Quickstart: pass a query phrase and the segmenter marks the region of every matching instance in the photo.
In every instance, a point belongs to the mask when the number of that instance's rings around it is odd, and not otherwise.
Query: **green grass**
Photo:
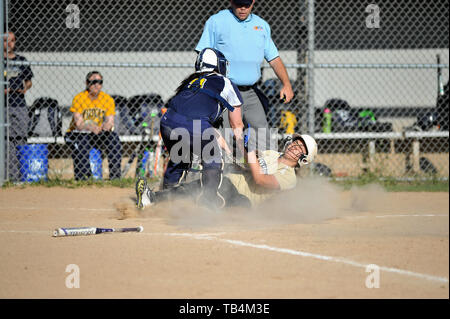
[[[377,184],[383,187],[386,191],[393,192],[449,192],[449,182],[431,178],[426,180],[417,179],[409,181],[403,181],[392,178],[386,178],[380,179],[379,177],[366,175],[351,179],[330,179],[330,182],[340,187],[345,190],[349,190],[350,188],[372,184]],[[127,178],[116,180],[96,180],[92,179],[84,181],[66,180],[56,178],[51,180],[29,183],[25,183],[15,184],[7,181],[1,188],[20,188],[41,186],[50,187],[80,188],[87,187],[109,187],[130,188],[134,188],[135,184],[135,178]],[[159,181],[158,177],[149,179],[149,183],[155,183]]]
[[[449,181],[440,180],[436,178],[422,179],[418,178],[409,180],[400,180],[392,178],[385,178],[381,179],[374,176],[362,176],[352,179],[344,179],[342,180],[332,179],[331,182],[341,187],[345,190],[355,187],[373,184],[379,185],[389,192],[449,192]]]
[[[39,186],[52,187],[63,187],[72,189],[76,188],[93,187],[110,187],[129,188],[133,188],[135,185],[135,178],[127,178],[112,180],[97,180],[91,179],[83,181],[76,181],[72,179],[68,180],[55,178],[56,179],[50,179],[47,181],[17,183],[5,182],[2,188],[16,188],[35,187]],[[155,178],[151,178],[147,180],[151,183],[158,180]]]

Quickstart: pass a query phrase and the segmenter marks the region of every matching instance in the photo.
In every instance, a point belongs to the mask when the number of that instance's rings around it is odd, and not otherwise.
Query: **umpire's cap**
[[[250,6],[252,4],[253,0],[232,0],[232,2],[236,5],[245,5]]]

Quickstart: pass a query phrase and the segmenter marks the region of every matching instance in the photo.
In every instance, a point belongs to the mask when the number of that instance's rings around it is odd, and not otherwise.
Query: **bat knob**
[[[143,226],[138,226],[137,229],[138,227],[138,232],[143,232]]]
[[[64,235],[64,231],[60,228],[58,228],[54,230],[53,233],[53,237],[65,236]]]

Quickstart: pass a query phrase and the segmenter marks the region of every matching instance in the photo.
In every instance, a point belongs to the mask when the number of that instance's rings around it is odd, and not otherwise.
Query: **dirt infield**
[[[296,298],[449,298],[449,193],[387,193],[374,186],[343,192],[326,182],[306,180],[294,191],[282,195],[257,210],[234,209],[215,213],[198,209],[188,202],[178,201],[157,205],[140,212],[134,209],[134,190],[117,188],[51,188],[41,187],[9,188],[0,190],[0,298]],[[51,237],[56,227],[94,226],[99,227],[130,227],[140,225],[144,227],[143,233],[120,233],[58,238]],[[72,280],[79,273],[79,288],[72,286],[78,281]]]

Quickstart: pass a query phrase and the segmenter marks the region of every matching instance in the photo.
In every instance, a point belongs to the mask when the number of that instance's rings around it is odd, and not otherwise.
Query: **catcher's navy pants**
[[[160,125],[160,131],[165,145],[169,151],[170,159],[164,177],[164,188],[169,188],[178,185],[183,178],[185,173],[189,170],[193,153],[200,158],[202,166],[202,181],[205,187],[208,185],[213,189],[217,190],[220,184],[223,165],[221,151],[214,134],[210,134],[215,130],[207,120],[193,120],[184,115],[180,114],[169,108],[162,118]]]
[[[156,203],[181,198],[197,198],[201,192],[202,188],[199,180],[187,183],[183,183],[178,187],[171,188],[158,191],[154,193]],[[239,193],[236,188],[228,178],[224,175],[221,185],[219,189],[220,194],[225,199],[227,207],[252,207],[250,200],[245,196]]]
[[[74,164],[74,170],[75,180],[81,180],[90,178],[92,175],[90,166],[89,153],[93,147],[102,151],[102,156],[106,152],[109,168],[109,179],[116,179],[121,177],[122,146],[117,133],[115,132],[102,132],[97,135],[93,133],[88,133],[68,132],[65,137],[66,141],[70,146],[72,152],[72,156]]]

